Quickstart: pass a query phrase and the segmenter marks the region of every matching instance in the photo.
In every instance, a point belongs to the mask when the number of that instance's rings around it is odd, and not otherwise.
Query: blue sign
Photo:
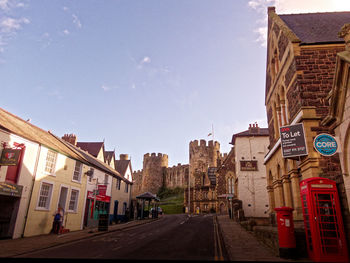
[[[326,156],[330,156],[334,155],[337,151],[338,147],[338,145],[335,138],[332,136],[328,134],[320,134],[316,136],[314,140],[314,146],[317,152],[318,152],[322,155]]]

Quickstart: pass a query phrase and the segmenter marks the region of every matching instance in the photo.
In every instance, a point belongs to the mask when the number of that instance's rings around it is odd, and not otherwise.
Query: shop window
[[[45,171],[46,174],[54,175],[56,163],[57,157],[57,152],[51,151],[53,150],[48,150],[46,158]]]
[[[42,182],[41,184],[38,201],[37,208],[38,209],[40,209],[49,210],[51,198],[52,194],[53,184]]]
[[[80,182],[81,178],[82,168],[82,163],[78,161],[76,161],[73,175],[73,181],[75,181]]]

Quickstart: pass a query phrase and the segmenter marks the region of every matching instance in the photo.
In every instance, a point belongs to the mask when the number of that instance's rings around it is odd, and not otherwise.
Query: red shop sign
[[[102,195],[98,194],[100,195],[96,195],[96,199],[97,201],[101,201],[109,203],[111,198],[110,196]],[[95,197],[93,193],[94,192],[88,191],[88,193],[87,198],[90,199],[94,199]]]

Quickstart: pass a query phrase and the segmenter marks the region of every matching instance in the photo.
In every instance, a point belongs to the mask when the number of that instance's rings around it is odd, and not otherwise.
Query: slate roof
[[[310,44],[333,43],[344,43],[343,39],[338,37],[337,33],[338,33],[343,25],[350,22],[350,12],[329,12],[325,13],[316,13],[296,14],[278,15],[284,22],[296,35],[301,41],[301,44]]]
[[[126,171],[131,161],[129,160],[116,160],[115,163],[115,169],[123,176],[125,176]]]
[[[263,128],[257,127],[259,128],[255,128],[249,129],[245,131],[235,134],[233,134],[232,139],[230,144],[234,145],[235,143],[235,138],[238,137],[243,137],[260,136],[269,136],[269,132],[268,128]]]
[[[77,142],[77,145],[75,145],[85,151],[87,151],[92,155],[95,157],[97,157],[99,152],[100,152],[101,148],[103,148],[104,142]]]
[[[66,145],[70,147],[74,150],[79,152],[90,164],[96,168],[101,170],[107,173],[128,183],[132,183],[131,182],[122,176],[119,172],[115,170],[105,163],[101,161],[94,156],[80,148],[69,143],[57,137],[58,140],[62,140]]]
[[[105,151],[105,160],[109,165],[111,162],[112,158],[115,154],[115,152],[113,151]]]
[[[149,192],[144,192],[146,193],[141,194],[135,197],[138,199],[152,200],[153,199],[159,201],[161,200],[153,194]]]
[[[1,108],[0,109],[0,127],[12,133],[29,140],[35,142],[69,157],[87,164],[87,161],[78,153],[72,150],[60,141],[56,140],[52,133],[50,131],[46,131],[36,126]]]

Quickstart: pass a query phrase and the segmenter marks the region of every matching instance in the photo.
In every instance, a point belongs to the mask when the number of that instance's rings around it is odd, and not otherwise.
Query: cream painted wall
[[[267,184],[266,179],[266,170],[264,164],[264,157],[268,151],[267,147],[269,143],[269,136],[257,136],[255,137],[237,137],[235,143],[235,149],[236,175],[238,179],[238,185],[237,190],[238,199],[242,200],[243,209],[246,217],[268,217],[268,204],[269,206],[268,196],[266,188]],[[257,160],[258,164],[258,171],[240,171],[240,160]]]
[[[13,134],[0,130],[0,141],[8,143],[11,148],[14,142],[19,143],[24,143],[26,147],[21,169],[19,175],[17,184],[23,186],[22,195],[21,195],[19,207],[16,220],[14,232],[12,238],[20,238],[22,234],[25,221],[26,212],[28,207],[28,204],[30,197],[32,185],[32,179],[35,171],[35,167],[36,159],[38,155],[39,145],[36,143],[32,142]],[[7,166],[2,166],[0,169],[0,182],[4,182],[6,177],[7,170]],[[0,145],[0,155],[2,150],[2,145]]]
[[[65,187],[68,188],[66,203],[66,207],[64,219],[64,226],[72,231],[80,230],[82,225],[82,218],[84,214],[85,203],[86,183],[87,177],[84,173],[89,170],[89,166],[85,165],[82,166],[81,182],[76,182],[72,180],[76,161],[58,153],[57,158],[55,171],[54,175],[49,175],[44,172],[48,149],[42,146],[39,160],[37,174],[34,185],[32,197],[29,210],[27,223],[24,236],[31,236],[49,233],[52,227],[53,217],[58,205],[61,187]],[[53,185],[49,208],[47,209],[38,208],[38,203],[41,184],[44,182],[49,183]],[[76,212],[72,211],[69,211],[69,201],[71,196],[71,192],[73,189],[79,191],[78,202]]]
[[[119,190],[116,189],[116,185],[117,179],[115,178],[113,178],[112,189],[112,199],[110,209],[110,214],[113,214],[114,210],[114,200],[118,200],[118,214],[121,215],[123,211],[123,203],[125,202],[127,203],[127,207],[130,208],[131,192],[131,185],[129,184],[127,194],[125,191],[125,182],[123,181],[122,180],[120,190]],[[129,166],[125,174],[126,176],[128,173],[131,178],[131,173],[130,166]]]

